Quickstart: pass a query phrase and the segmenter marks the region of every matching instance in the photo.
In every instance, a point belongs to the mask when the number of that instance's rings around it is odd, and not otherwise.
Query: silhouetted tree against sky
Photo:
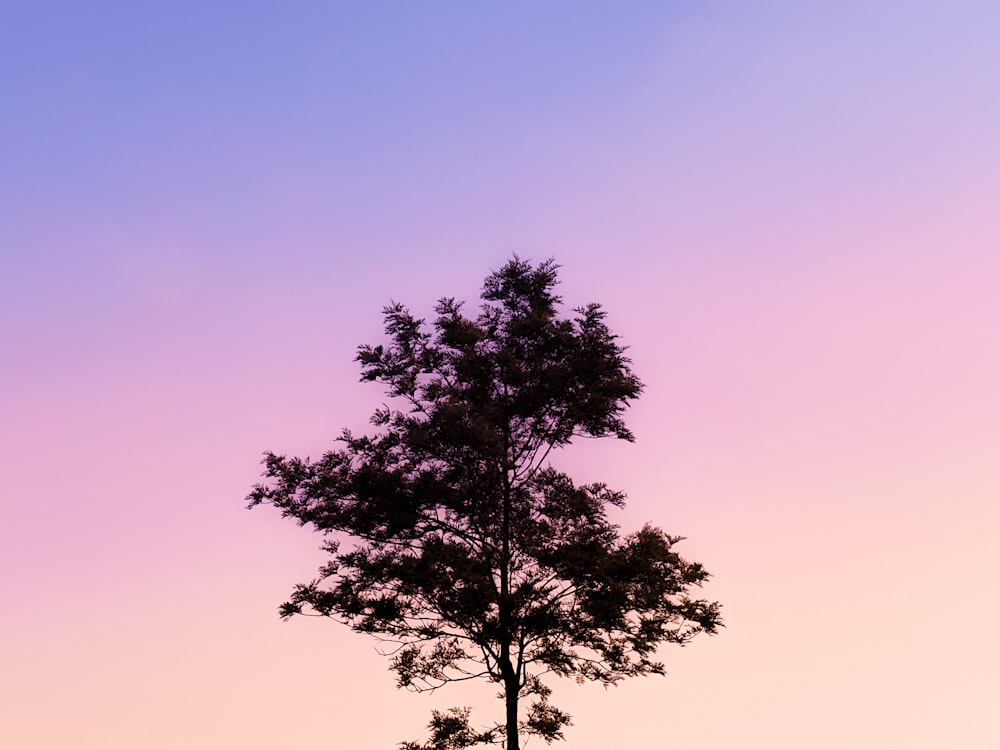
[[[377,431],[368,437],[344,431],[337,447],[316,461],[265,454],[265,481],[247,496],[251,507],[267,502],[298,522],[323,532],[330,559],[313,582],[299,585],[280,610],[283,618],[302,613],[328,617],[391,643],[391,664],[401,687],[428,691],[453,681],[481,678],[499,683],[506,707],[505,720],[481,731],[471,728],[467,708],[434,713],[428,743],[403,743],[404,750],[441,750],[494,742],[518,750],[521,734],[560,740],[571,718],[548,701],[551,691],[540,679],[548,674],[612,684],[626,677],[664,672],[655,652],[661,643],[683,644],[700,632],[714,633],[721,625],[718,604],[690,596],[708,575],[700,564],[687,562],[673,550],[679,539],[651,526],[623,536],[606,515],[607,506],[623,506],[624,495],[601,484],[578,485],[548,463],[553,451],[580,437],[612,437],[633,441],[622,414],[643,389],[598,304],[588,304],[560,318],[556,265],[551,259],[536,266],[516,258],[486,278],[477,315],[468,318],[460,301],[440,299],[431,325],[396,303],[384,309],[387,344],[359,348],[362,379],[385,385],[392,404],[376,410],[371,420]]]

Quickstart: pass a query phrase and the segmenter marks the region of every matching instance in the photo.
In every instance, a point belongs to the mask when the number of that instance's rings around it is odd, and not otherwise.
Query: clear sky
[[[581,480],[603,480],[629,494],[623,529],[650,521],[686,538],[681,549],[715,574],[704,594],[723,602],[727,630],[664,655],[670,674],[609,689],[556,682],[553,700],[576,717],[566,748],[991,750],[999,746],[1000,576],[1000,8],[994,1],[702,2],[73,2],[8,2],[0,29],[0,505],[0,747],[11,750],[162,750],[384,748],[422,736],[431,708],[470,704],[485,723],[500,716],[492,690],[453,686],[429,697],[399,692],[373,642],[326,621],[277,618],[277,604],[320,563],[316,537],[267,510],[243,510],[263,450],[317,456],[346,425],[361,429],[380,392],[357,382],[354,347],[380,340],[382,306],[393,298],[425,312],[439,296],[476,298],[482,278],[511,256],[558,259],[567,303],[603,302],[648,389],[629,414],[636,444],[589,444],[556,459]]]

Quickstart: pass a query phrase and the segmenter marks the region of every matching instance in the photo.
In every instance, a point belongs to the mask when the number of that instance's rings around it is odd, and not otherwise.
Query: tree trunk
[[[518,697],[519,689],[516,678],[513,682],[507,681],[505,685],[506,715],[506,731],[507,741],[505,750],[519,750],[518,715]]]
[[[519,750],[518,717],[518,701],[520,686],[520,675],[513,667],[510,648],[512,637],[510,596],[511,526],[512,494],[510,473],[505,465],[503,469],[504,492],[503,497],[501,539],[501,587],[499,601],[499,621],[502,641],[500,651],[500,670],[504,680],[506,709],[506,750]],[[505,444],[509,446],[509,430],[505,430]]]

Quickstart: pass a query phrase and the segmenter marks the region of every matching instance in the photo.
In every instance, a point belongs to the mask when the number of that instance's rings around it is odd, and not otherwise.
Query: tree
[[[434,713],[428,744],[403,743],[404,750],[442,750],[492,742],[518,750],[521,734],[560,740],[571,718],[548,701],[551,691],[540,679],[547,674],[613,684],[626,677],[665,671],[655,654],[660,643],[684,644],[699,632],[714,633],[721,624],[718,605],[689,595],[709,576],[700,564],[685,561],[673,550],[679,539],[649,525],[624,537],[606,515],[608,506],[623,506],[625,495],[602,484],[577,485],[548,462],[553,452],[580,437],[635,439],[623,422],[623,412],[643,389],[597,303],[577,308],[571,318],[560,318],[556,263],[550,260],[535,266],[516,257],[485,280],[479,314],[467,318],[459,301],[441,299],[430,326],[397,303],[383,309],[388,343],[358,348],[363,380],[383,384],[392,402],[374,411],[375,435],[341,434],[339,447],[316,461],[265,453],[265,483],[255,486],[248,498],[250,508],[268,502],[299,523],[322,531],[330,560],[314,581],[296,587],[280,615],[310,614],[334,619],[391,643],[391,664],[400,686],[424,692],[454,681],[485,678],[501,685],[506,720],[480,732],[470,727],[468,708]],[[524,712],[521,700],[534,699]]]

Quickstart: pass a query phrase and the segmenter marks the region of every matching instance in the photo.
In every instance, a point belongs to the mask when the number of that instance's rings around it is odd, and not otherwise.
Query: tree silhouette
[[[597,303],[578,308],[570,318],[559,317],[560,298],[554,294],[558,266],[551,260],[535,266],[516,257],[485,279],[478,315],[467,318],[459,301],[440,299],[430,326],[397,303],[384,309],[387,344],[358,348],[363,380],[385,385],[392,404],[376,410],[371,420],[377,431],[368,437],[343,431],[338,447],[315,461],[265,453],[265,483],[255,486],[248,498],[250,508],[265,502],[324,533],[324,548],[331,556],[315,581],[298,586],[279,612],[285,618],[302,613],[332,618],[393,644],[389,651],[399,686],[424,692],[454,681],[483,678],[500,684],[506,719],[480,732],[470,727],[468,708],[433,713],[428,743],[403,743],[404,750],[443,750],[493,742],[518,750],[521,734],[561,740],[571,717],[549,703],[550,689],[540,680],[546,673],[611,684],[629,676],[664,672],[655,651],[662,642],[683,644],[700,632],[714,633],[721,623],[717,604],[689,596],[708,576],[702,565],[685,561],[673,549],[680,539],[648,525],[623,537],[606,516],[607,506],[623,506],[624,495],[601,484],[578,485],[548,463],[552,452],[579,437],[613,437],[633,441],[622,414],[643,388]]]

